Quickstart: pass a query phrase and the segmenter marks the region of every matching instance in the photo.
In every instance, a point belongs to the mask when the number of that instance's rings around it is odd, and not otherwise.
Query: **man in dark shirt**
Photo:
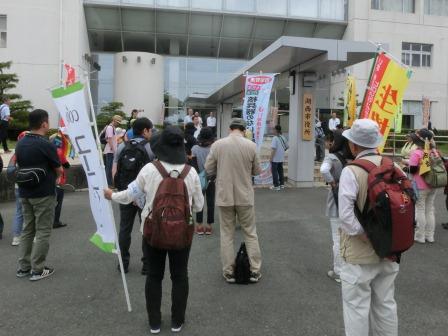
[[[29,114],[30,133],[18,142],[16,148],[16,155],[19,172],[23,169],[40,169],[45,171],[44,177],[40,176],[39,182],[33,186],[29,186],[25,183],[19,183],[19,194],[23,207],[24,224],[21,239],[19,257],[19,267],[16,274],[19,278],[30,276],[31,281],[40,280],[53,274],[54,269],[44,265],[49,248],[49,240],[55,212],[55,196],[56,180],[62,172],[62,170],[55,146],[48,141],[45,137],[49,129],[49,120],[47,111],[36,109]]]
[[[130,255],[129,251],[131,243],[131,236],[135,218],[138,212],[140,221],[141,209],[132,203],[128,204],[120,204],[120,220],[119,243],[121,253],[123,262],[124,272],[127,273],[128,271],[130,260]],[[134,141],[138,143],[144,142],[144,149],[146,150],[147,156],[142,164],[151,162],[155,157],[148,142],[152,136],[153,124],[148,118],[143,117],[136,120],[133,125],[134,138],[130,141]],[[117,179],[122,172],[118,171],[120,158],[121,154],[127,145],[124,142],[119,145],[115,154],[113,168],[113,173],[115,184],[120,191],[123,189],[122,183],[118,183]],[[143,264],[141,272],[142,275],[147,275],[148,270],[145,258],[141,258]],[[127,180],[136,178],[136,174],[135,176],[129,176]],[[145,247],[142,244],[142,249]],[[119,265],[118,268],[120,270]]]

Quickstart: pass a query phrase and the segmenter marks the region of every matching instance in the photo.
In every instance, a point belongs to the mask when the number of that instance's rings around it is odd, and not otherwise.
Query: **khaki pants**
[[[221,258],[223,269],[223,274],[233,274],[234,270],[235,255],[234,244],[234,237],[236,222],[236,218],[237,216],[243,232],[251,268],[251,272],[260,272],[261,264],[261,255],[255,223],[255,214],[253,206],[219,206],[220,231],[221,243]]]
[[[33,272],[41,272],[45,266],[45,262],[49,247],[49,241],[55,213],[55,196],[48,196],[40,198],[22,198],[23,213],[24,221],[23,229],[21,237],[19,252],[19,268],[24,271],[31,269]],[[33,245],[34,237],[36,240]]]

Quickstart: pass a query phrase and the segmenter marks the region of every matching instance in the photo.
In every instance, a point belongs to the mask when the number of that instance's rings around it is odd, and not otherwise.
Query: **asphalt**
[[[279,192],[262,189],[256,191],[256,206],[257,224],[263,259],[262,272],[264,277],[256,285],[229,285],[221,278],[219,251],[219,229],[210,237],[195,237],[190,258],[190,292],[185,325],[181,335],[301,335],[344,335],[340,286],[325,275],[331,264],[331,237],[328,219],[324,216],[325,188],[310,189],[289,189]],[[136,224],[134,228],[130,271],[127,276],[133,312],[127,313],[120,275],[116,269],[117,259],[114,255],[103,253],[88,241],[95,230],[85,191],[66,194],[62,217],[69,227],[53,230],[47,263],[56,269],[52,277],[34,283],[15,277],[18,249],[11,246],[11,223],[14,212],[14,203],[0,203],[0,210],[6,223],[4,238],[0,243],[0,335],[45,335],[54,336],[87,335],[98,336],[129,335],[149,335],[144,296],[144,278],[140,273],[140,236]],[[415,336],[446,336],[448,328],[448,231],[441,229],[440,222],[448,220],[441,193],[437,199],[437,217],[436,243],[415,246],[403,256],[400,272],[396,282],[400,335]],[[170,283],[168,269],[165,274],[162,311],[163,324],[161,335],[170,335]],[[236,249],[242,233],[237,231]]]

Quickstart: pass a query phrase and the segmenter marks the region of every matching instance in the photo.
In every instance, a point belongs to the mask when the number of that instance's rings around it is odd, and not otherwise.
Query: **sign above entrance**
[[[302,124],[302,140],[309,141],[311,141],[313,137],[312,122],[313,115],[312,111],[313,102],[313,98],[312,94],[306,93],[305,93],[303,97],[303,103]]]

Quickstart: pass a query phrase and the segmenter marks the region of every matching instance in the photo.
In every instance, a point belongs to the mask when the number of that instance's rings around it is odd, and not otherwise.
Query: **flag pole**
[[[116,250],[113,252],[116,253],[118,258],[121,276],[123,284],[128,311],[128,312],[132,312],[132,309],[127,285],[121,253],[118,241],[118,237],[111,201],[107,202],[109,210],[112,214],[112,219],[113,221],[112,225],[114,229],[115,241]],[[94,133],[99,155],[102,169],[104,170],[105,168],[103,157],[101,154],[102,153],[101,144],[99,140],[97,125],[96,121],[95,112],[93,108],[93,101],[90,89],[89,77],[87,71],[83,69],[84,70],[85,82],[87,90],[89,100],[91,119],[92,119],[91,124],[94,129]],[[103,184],[104,182],[107,186],[107,182],[103,180]]]

